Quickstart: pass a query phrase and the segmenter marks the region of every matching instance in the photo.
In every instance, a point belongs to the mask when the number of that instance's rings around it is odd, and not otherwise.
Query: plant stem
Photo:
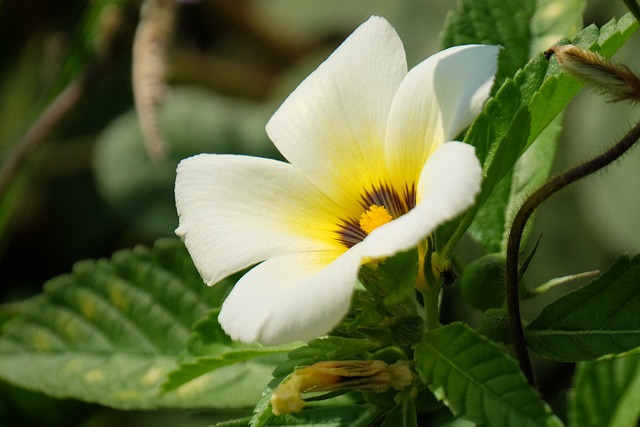
[[[519,296],[519,269],[518,260],[523,231],[528,220],[537,207],[552,195],[570,184],[591,174],[605,167],[622,156],[640,137],[640,123],[638,123],[617,143],[599,156],[580,165],[550,180],[525,201],[515,216],[509,237],[507,247],[505,276],[506,298],[509,320],[515,352],[521,368],[531,385],[535,384],[534,377],[527,349],[520,315]]]
[[[424,301],[426,314],[425,322],[427,330],[431,330],[436,329],[442,326],[439,319],[439,299],[440,289],[430,289],[423,292]]]

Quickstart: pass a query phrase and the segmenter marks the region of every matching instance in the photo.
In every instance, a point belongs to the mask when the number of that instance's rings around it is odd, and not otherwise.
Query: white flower
[[[289,163],[245,156],[203,154],[183,160],[178,168],[175,192],[180,223],[176,233],[182,237],[202,277],[210,285],[241,269],[257,264],[239,280],[223,305],[218,319],[225,331],[235,340],[271,344],[315,338],[330,331],[348,311],[359,267],[366,261],[386,257],[417,246],[441,224],[457,216],[472,204],[480,188],[481,168],[472,146],[452,141],[478,114],[489,93],[496,70],[498,46],[472,45],[451,48],[430,57],[407,73],[405,53],[397,33],[384,18],[372,17],[360,27],[286,99],[267,124],[267,133]]]

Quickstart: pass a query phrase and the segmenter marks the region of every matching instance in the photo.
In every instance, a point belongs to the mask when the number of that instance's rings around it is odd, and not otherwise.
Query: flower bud
[[[274,415],[278,415],[299,412],[304,403],[300,393],[345,390],[380,393],[392,387],[397,390],[408,387],[415,380],[408,361],[399,361],[391,365],[379,360],[354,360],[352,361],[326,361],[316,363],[310,366],[296,369],[292,375],[281,383],[272,393],[271,400]]]
[[[614,63],[593,52],[582,49],[572,45],[553,46],[543,53],[548,60],[554,53],[563,70],[585,82],[591,88],[609,98],[610,103],[627,100],[634,102],[640,102],[640,78],[625,65]]]

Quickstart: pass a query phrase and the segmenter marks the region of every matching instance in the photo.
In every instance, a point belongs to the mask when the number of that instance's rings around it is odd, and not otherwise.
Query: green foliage
[[[366,265],[360,268],[359,279],[367,292],[356,292],[349,315],[342,323],[337,332],[348,336],[370,338],[381,343],[412,344],[420,339],[423,323],[422,318],[417,314],[415,300],[415,283],[418,270],[418,251],[414,249],[383,260],[376,265]]]
[[[381,343],[365,339],[358,339],[334,336],[329,336],[312,340],[306,345],[291,351],[288,355],[289,361],[279,365],[273,374],[278,378],[286,376],[297,366],[307,366],[320,361],[331,360],[342,360],[363,358],[365,354],[381,347]]]
[[[277,346],[266,347],[259,344],[245,344],[233,341],[224,333],[217,320],[219,309],[213,309],[208,315],[196,322],[193,333],[188,340],[187,349],[188,355],[184,355],[177,370],[169,373],[167,381],[162,385],[162,390],[167,393],[214,370],[231,365],[237,366],[246,371],[269,369],[285,360],[284,355],[302,344],[296,343]]]
[[[506,78],[512,76],[526,63],[529,57],[529,47],[532,36],[530,28],[530,24],[535,12],[536,0],[458,0],[457,8],[449,13],[445,22],[445,28],[442,38],[442,43],[444,47],[475,43],[500,45],[504,48],[501,53],[497,81],[499,85]]]
[[[589,427],[636,427],[640,419],[640,405],[638,405],[638,396],[640,396],[640,354],[636,351],[628,355],[592,362],[585,362],[578,364],[574,385],[570,395],[570,403],[569,418],[572,426]]]
[[[594,360],[604,355],[624,352],[640,346],[640,318],[637,314],[640,310],[640,255],[630,259],[624,255],[598,278],[587,285],[558,299],[545,307],[538,317],[532,321],[526,329],[527,343],[533,351],[548,358],[563,361],[577,361]]]
[[[443,400],[453,414],[482,425],[499,426],[561,426],[560,421],[551,414],[550,410],[526,381],[516,362],[504,353],[500,347],[474,331],[464,323],[457,322],[425,333],[423,339],[417,346],[415,352],[416,368],[425,384],[429,387],[439,400]]]
[[[472,307],[482,311],[492,308],[499,307],[504,304],[504,280],[505,258],[503,254],[499,253],[495,253],[486,255],[468,264],[465,269],[460,282],[460,287],[462,295],[466,302]]]
[[[258,400],[262,386],[269,378],[273,365],[264,365],[247,372],[241,364],[231,369],[221,369],[196,383],[188,384],[172,393],[157,395],[157,389],[167,374],[175,368],[175,358],[183,350],[193,324],[211,308],[220,305],[229,288],[224,283],[212,288],[205,287],[183,246],[177,239],[159,241],[151,251],[142,247],[116,253],[111,260],[87,261],[76,264],[73,273],[53,279],[46,284],[44,293],[25,302],[21,314],[6,324],[0,343],[0,376],[9,382],[58,397],[72,397],[120,408],[252,406]]]
[[[323,408],[313,408],[297,414],[282,415],[277,417],[271,417],[264,426],[268,427],[273,426],[302,426],[335,427],[369,427],[380,411],[374,406],[370,405],[353,405],[351,406],[339,406]]]
[[[484,177],[482,190],[475,207],[469,210],[460,220],[452,222],[439,236],[447,242],[445,253],[449,252],[463,233],[469,226],[480,208],[489,198],[496,187],[511,171],[517,160],[536,140],[580,89],[580,84],[561,72],[556,63],[547,60],[540,53],[535,56],[511,78],[507,79],[497,92],[485,105],[484,109],[471,125],[464,140],[468,143],[476,147],[476,153],[483,165]],[[581,31],[572,41],[576,45],[597,52],[605,56],[612,55],[633,33],[639,24],[628,14],[618,21],[612,20],[600,29],[592,25]],[[496,251],[496,241],[502,241],[504,229],[480,234],[489,236],[480,242],[490,251]],[[495,228],[491,223],[495,220],[489,215],[485,215],[478,226],[482,229],[486,227]],[[502,188],[502,198],[511,198],[513,191]],[[548,169],[550,160],[541,158],[542,163],[539,167]],[[541,140],[549,142],[553,132],[552,132]],[[527,169],[535,170],[537,165],[528,164]],[[509,205],[508,200],[502,202],[505,207]],[[497,224],[506,223],[504,217]],[[500,209],[492,209],[496,212]]]
[[[413,401],[409,399],[403,399],[401,402],[397,403],[395,407],[388,413],[381,427],[417,427],[417,418],[415,405]]]

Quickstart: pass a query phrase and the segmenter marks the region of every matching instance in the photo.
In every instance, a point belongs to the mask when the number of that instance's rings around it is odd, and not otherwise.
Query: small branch
[[[98,67],[93,67],[68,85],[44,111],[32,125],[26,133],[9,154],[0,171],[0,198],[5,195],[11,183],[18,173],[30,154],[52,134],[60,123],[79,102],[99,73]]]
[[[112,18],[115,23],[106,30],[101,32],[100,48],[96,55],[95,60],[87,66],[84,72],[74,80],[51,102],[30,127],[22,138],[17,142],[1,167],[0,172],[0,199],[4,198],[12,182],[15,178],[31,153],[35,150],[51,136],[63,120],[79,103],[93,85],[99,80],[112,68],[117,56],[121,54],[127,29],[126,21],[111,8],[107,11],[112,12],[108,17]]]
[[[517,359],[530,384],[534,386],[535,382],[526,344],[521,319],[519,301],[519,268],[518,261],[522,237],[525,225],[536,208],[552,195],[570,184],[591,174],[605,167],[622,156],[640,137],[640,123],[637,123],[621,140],[608,150],[599,156],[564,173],[550,180],[526,200],[515,216],[507,244],[505,279],[507,306],[510,326]]]

